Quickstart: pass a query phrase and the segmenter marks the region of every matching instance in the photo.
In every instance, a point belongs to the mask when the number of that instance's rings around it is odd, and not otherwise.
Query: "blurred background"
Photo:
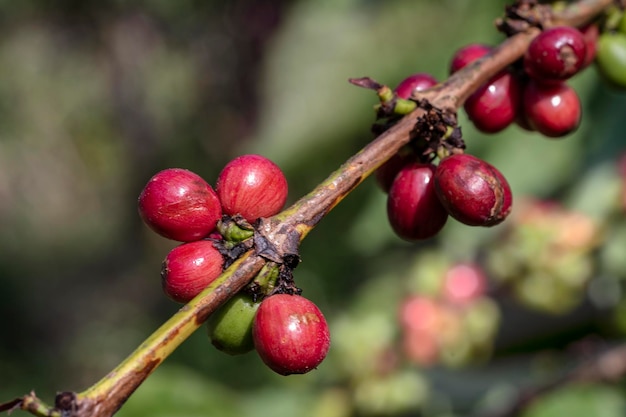
[[[175,244],[151,233],[137,215],[136,198],[151,175],[166,167],[183,167],[199,173],[211,184],[227,161],[243,153],[261,153],[281,166],[289,182],[290,203],[297,200],[370,140],[376,96],[347,83],[349,77],[369,76],[392,87],[413,72],[428,72],[444,80],[453,51],[470,42],[496,44],[502,40],[492,24],[506,3],[501,0],[382,1],[362,0],[108,1],[74,1],[0,0],[0,333],[0,400],[5,401],[33,390],[50,403],[58,390],[82,391],[107,373],[180,307],[162,295],[159,273],[161,261]],[[517,388],[550,381],[579,361],[621,342],[625,331],[626,227],[619,162],[624,146],[626,96],[604,86],[593,66],[571,81],[582,98],[584,118],[579,131],[561,140],[550,140],[513,126],[497,136],[479,134],[461,113],[460,118],[468,150],[495,165],[507,176],[515,197],[515,210],[507,223],[490,229],[470,228],[450,220],[439,237],[420,244],[405,243],[393,234],[386,217],[386,196],[370,178],[322,221],[301,246],[303,262],[294,273],[297,283],[328,317],[333,340],[330,354],[318,370],[304,376],[278,377],[253,353],[233,358],[213,349],[203,328],[186,341],[125,404],[119,416],[418,416],[464,416],[491,410],[514,398]],[[533,404],[526,416],[623,416],[626,405],[622,384],[571,384]],[[488,278],[472,301],[457,304],[444,297],[446,275],[459,263]]]

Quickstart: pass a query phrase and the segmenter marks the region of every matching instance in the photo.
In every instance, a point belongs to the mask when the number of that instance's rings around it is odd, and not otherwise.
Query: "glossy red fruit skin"
[[[274,162],[260,155],[250,154],[237,157],[228,163],[219,174],[216,186],[216,191],[222,205],[222,209],[225,214],[232,215],[241,214],[250,224],[262,217],[270,217],[280,212],[286,202],[288,191],[287,181],[282,171]]]
[[[530,126],[535,130],[548,137],[555,138],[562,137],[576,130],[580,123],[582,115],[582,109],[580,100],[575,90],[571,87],[564,83],[548,85],[530,80],[526,86],[523,95],[523,111]]]
[[[186,303],[196,296],[222,273],[224,261],[220,253],[208,239],[192,242],[184,243],[172,249],[163,262],[161,272],[162,286],[166,295],[177,302]]]
[[[425,90],[437,84],[438,82],[433,76],[427,73],[417,73],[409,76],[399,83],[399,84],[395,89],[396,94],[401,98],[406,99],[410,98],[413,92],[417,92]]]
[[[323,315],[317,306],[311,301],[301,296],[284,294],[274,294],[263,300],[257,311],[253,325],[253,338],[256,350],[264,363],[274,371],[281,375],[300,374],[306,373],[314,369],[323,361],[330,347],[330,335],[328,325]]]
[[[435,191],[433,178],[435,170],[435,166],[431,164],[425,164],[416,162],[403,167],[395,177],[389,192],[387,202],[387,213],[391,227],[398,236],[408,241],[414,241],[426,239],[434,236],[442,229],[448,218],[448,214],[439,199]]]
[[[457,50],[454,54],[452,60],[450,64],[449,73],[451,74],[455,72],[469,64],[474,61],[484,56],[491,51],[492,48],[490,46],[482,44],[469,44]]]
[[[221,205],[213,188],[200,176],[186,169],[170,168],[159,172],[152,177],[141,192],[138,201],[138,208],[140,216],[149,227],[159,234],[169,239],[186,242],[202,239],[212,232],[222,215]]]
[[[545,83],[564,80],[574,75],[583,67],[586,57],[586,45],[584,37],[578,29],[567,26],[559,26],[546,29],[536,37],[531,42],[523,58],[524,70],[530,77]]]
[[[498,75],[482,86],[468,98],[464,104],[464,108],[470,119],[479,131],[486,133],[496,133],[503,130],[516,120],[519,112],[521,93],[521,88],[520,83],[514,75],[507,71],[503,71]]]
[[[454,154],[442,160],[437,167],[434,178],[435,189],[443,205],[451,216],[462,223],[472,226],[493,226],[502,222],[510,213],[512,206],[512,195],[509,184],[499,170],[483,160],[468,154]]]

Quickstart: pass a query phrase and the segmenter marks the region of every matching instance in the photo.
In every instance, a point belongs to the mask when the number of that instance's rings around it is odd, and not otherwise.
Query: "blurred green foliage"
[[[307,192],[369,141],[375,96],[346,83],[349,77],[369,76],[392,86],[412,72],[429,72],[443,80],[453,50],[469,42],[497,43],[502,39],[491,23],[503,10],[502,0],[381,1],[361,0],[321,1],[182,1],[148,0],[140,2],[0,0],[0,285],[0,393],[6,400],[34,389],[48,401],[57,390],[83,390],[111,369],[178,307],[162,297],[159,280],[160,262],[175,243],[156,237],[142,225],[136,211],[136,198],[148,178],[162,168],[177,166],[196,171],[212,183],[225,163],[238,154],[256,152],[271,158],[283,168],[289,181],[291,203]],[[427,287],[423,252],[443,253],[452,260],[482,260],[507,226],[473,229],[450,221],[439,238],[420,244],[408,244],[395,237],[386,221],[385,196],[370,179],[357,189],[321,223],[302,245],[303,264],[295,271],[297,283],[328,317],[334,341],[328,358],[315,373],[282,378],[265,368],[254,353],[239,357],[226,356],[212,348],[204,331],[197,332],[129,399],[119,416],[286,416],[415,415],[418,408],[427,416],[467,415],[476,405],[488,408],[515,386],[545,380],[585,354],[568,346],[591,338],[593,347],[618,342],[626,328],[624,297],[626,223],[615,202],[620,187],[614,164],[623,147],[625,97],[605,88],[592,68],[572,80],[584,103],[584,120],[579,131],[564,140],[549,140],[514,127],[494,136],[481,135],[459,114],[468,149],[498,167],[510,181],[517,202],[525,196],[558,200],[603,224],[603,239],[587,259],[593,263],[593,282],[580,288],[582,302],[558,316],[527,310],[507,294],[497,295],[502,317],[492,360],[459,371],[438,367],[426,369],[395,359],[394,372],[384,373],[387,349],[398,341],[397,308],[404,296]],[[623,389],[596,385],[572,388],[545,398],[527,411],[527,417],[624,415]],[[533,361],[548,351],[549,361]]]

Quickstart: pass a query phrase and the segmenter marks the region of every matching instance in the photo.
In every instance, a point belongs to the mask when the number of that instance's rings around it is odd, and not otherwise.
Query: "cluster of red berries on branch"
[[[171,250],[163,261],[161,274],[163,290],[169,298],[182,303],[189,302],[215,281],[238,255],[254,246],[254,230],[260,219],[274,216],[281,211],[287,199],[288,187],[286,179],[280,168],[270,160],[260,155],[243,155],[229,162],[218,175],[215,189],[200,176],[188,170],[176,168],[165,169],[152,177],[141,192],[138,202],[140,216],[151,229],[162,236],[182,243]],[[317,367],[327,354],[330,342],[328,327],[323,315],[316,305],[300,295],[292,280],[290,267],[269,262],[249,286],[229,300],[213,314],[207,324],[209,336],[213,345],[222,351],[232,355],[245,353],[255,349],[263,361],[273,370],[283,375],[305,373]]]
[[[479,131],[486,133],[498,133],[514,123],[527,130],[535,131],[552,138],[562,137],[576,130],[581,120],[581,104],[576,92],[565,81],[590,64],[595,56],[598,29],[596,25],[590,25],[582,31],[568,26],[552,27],[543,31],[531,42],[522,59],[510,67],[502,71],[482,86],[465,101],[464,108],[469,118]],[[492,48],[486,45],[472,44],[457,50],[450,68],[451,73],[488,54]]]
[[[456,123],[456,115],[449,109],[435,109],[424,97],[428,97],[428,90],[438,85],[437,79],[426,73],[415,73],[406,78],[393,90],[368,78],[352,79],[353,84],[377,91],[381,102],[377,107],[377,120],[371,129],[375,134],[385,131],[404,115],[418,107],[426,110],[426,115],[417,119],[410,143],[377,169],[375,174],[381,188],[388,193],[387,212],[391,227],[398,236],[410,242],[434,237],[445,225],[449,216],[466,225],[490,227],[501,223],[512,210],[512,195],[509,185],[500,171],[488,163],[465,152],[465,144]],[[618,76],[613,69],[626,54],[626,18],[621,10],[613,10],[600,21],[589,24],[580,29],[569,26],[549,26],[542,30],[531,42],[521,58],[495,75],[471,94],[463,104],[464,110],[477,129],[484,133],[497,133],[514,124],[528,131],[535,131],[549,138],[559,138],[574,132],[581,122],[582,111],[579,96],[566,81],[595,62],[611,83],[626,87],[626,59]],[[449,74],[454,73],[489,54],[493,48],[482,44],[469,44],[456,51],[450,63]],[[525,15],[524,30],[531,21],[534,26],[542,26],[528,16],[528,9],[514,17]],[[521,1],[516,7],[533,7],[543,10],[535,1]],[[509,26],[501,25],[500,29],[510,35],[514,35],[510,21],[505,21]],[[439,119],[428,116],[433,114],[440,115]]]
[[[508,215],[512,206],[512,193],[508,183],[500,171],[489,163],[464,152],[465,145],[462,139],[460,130],[456,125],[456,117],[431,106],[422,100],[419,105],[426,109],[426,114],[418,119],[410,143],[377,169],[375,175],[381,188],[388,193],[387,206],[388,219],[392,228],[398,236],[410,242],[434,237],[445,225],[449,216],[466,225],[488,227],[501,223]],[[412,93],[435,81],[426,74],[414,74],[399,84],[397,98]],[[432,162],[439,157],[437,166]]]

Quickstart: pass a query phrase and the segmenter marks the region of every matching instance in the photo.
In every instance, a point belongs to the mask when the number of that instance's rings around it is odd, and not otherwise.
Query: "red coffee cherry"
[[[504,177],[495,167],[480,159],[468,154],[456,154],[443,159],[437,167],[434,177],[435,189],[443,205],[451,216],[462,223],[473,226],[493,226],[503,221],[511,211],[512,199],[512,194],[508,183]]]
[[[470,63],[480,58],[489,53],[492,48],[490,46],[482,44],[469,44],[457,50],[453,56],[450,66],[449,72],[451,74],[455,72],[464,67]]]
[[[251,154],[237,157],[226,165],[219,175],[216,186],[216,191],[225,214],[232,215],[239,214],[251,223],[262,217],[269,217],[278,213],[286,202],[288,191],[287,181],[282,171],[274,162],[260,155]]]
[[[253,338],[256,350],[265,364],[280,375],[301,374],[306,373],[316,368],[324,360],[330,345],[330,337],[328,325],[323,315],[317,306],[309,300],[301,296],[284,294],[276,294],[264,299],[259,307],[254,320],[253,329]]]
[[[185,169],[171,168],[159,172],[152,177],[141,192],[138,201],[139,214],[147,225],[157,233],[167,238],[185,242],[198,240],[207,236],[215,227],[222,214],[220,203],[215,192],[209,184],[198,175]]]
[[[426,73],[416,73],[404,79],[395,89],[396,94],[401,98],[406,99],[410,98],[413,92],[417,92],[425,90],[437,84],[437,80],[431,75]]]
[[[395,233],[402,238],[409,241],[415,241],[429,238],[437,234],[444,226],[448,217],[448,213],[442,205],[435,191],[433,179],[435,166],[431,164],[412,163],[401,169],[393,182],[388,195],[387,206],[388,219]]]
[[[503,71],[481,87],[468,98],[464,104],[464,108],[468,116],[479,131],[486,133],[495,133],[504,129],[514,122],[519,113],[521,90],[520,83],[516,77],[507,71]]]
[[[523,111],[527,121],[532,128],[537,131],[548,137],[556,138],[564,136],[576,130],[580,123],[582,112],[580,100],[575,90],[565,83],[553,84],[547,85],[530,80],[526,86],[523,95]]]
[[[567,26],[560,26],[547,29],[538,35],[530,44],[524,56],[524,71],[532,78],[544,82],[552,82],[566,79],[574,75],[583,67],[586,57],[586,45],[584,37],[578,29]]]
[[[197,295],[217,278],[222,272],[224,262],[222,256],[210,240],[201,240],[193,242],[184,243],[172,249],[163,262],[161,273],[163,290],[167,296],[177,302],[186,303]]]

